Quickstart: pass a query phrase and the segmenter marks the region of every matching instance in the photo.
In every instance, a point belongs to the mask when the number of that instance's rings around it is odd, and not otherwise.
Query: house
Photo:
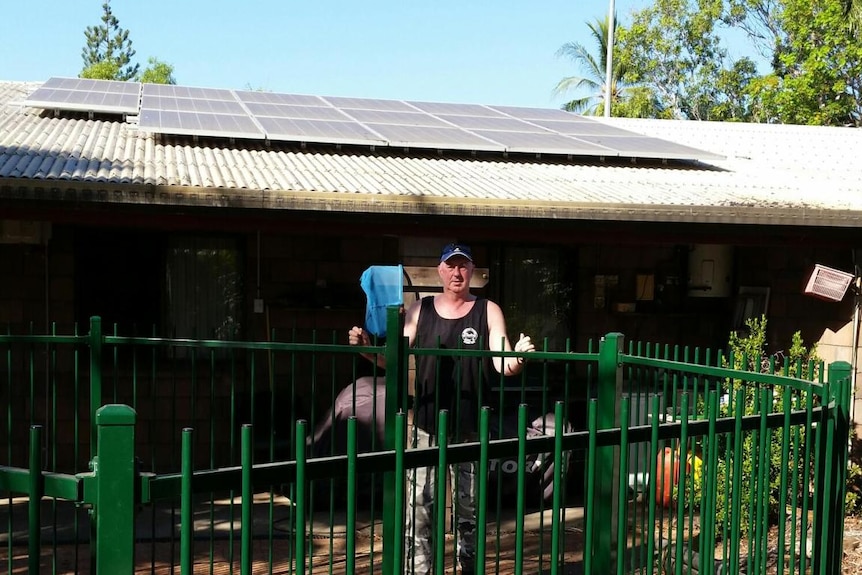
[[[150,129],[144,114],[29,105],[27,99],[41,84],[0,81],[0,323],[12,329],[83,330],[92,314],[125,333],[252,339],[287,333],[301,339],[332,330],[336,338],[363,319],[364,299],[357,279],[372,264],[436,265],[440,245],[455,238],[472,245],[480,266],[489,268],[484,293],[503,304],[511,332],[522,331],[560,351],[569,337],[574,350],[612,330],[622,332],[629,340],[721,348],[746,319],[765,313],[769,320],[769,351],[785,350],[796,329],[828,360],[854,358],[854,307],[851,295],[830,302],[803,293],[816,264],[856,274],[862,215],[862,131],[847,128],[594,118],[591,127],[640,144],[636,152],[530,151],[529,146],[500,148],[371,143],[214,135],[206,130]]]

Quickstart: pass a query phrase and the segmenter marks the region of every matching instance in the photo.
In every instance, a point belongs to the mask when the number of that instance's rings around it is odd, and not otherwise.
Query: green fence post
[[[99,451],[93,462],[93,471],[95,478],[93,506],[96,536],[96,575],[133,575],[135,566],[134,553],[135,485],[137,481],[134,452],[134,440],[136,413],[130,406],[113,404],[101,407],[96,413],[96,421]]]
[[[406,406],[406,386],[407,342],[403,335],[404,319],[402,309],[398,306],[390,306],[387,310],[387,335],[385,355],[386,361],[386,388],[384,421],[385,427],[385,449],[394,450],[396,443],[396,413]],[[398,546],[402,544],[396,540],[396,521],[403,522],[403,513],[397,507],[395,471],[388,471],[384,473],[383,514],[383,575],[395,575],[398,562]]]
[[[592,564],[595,573],[610,573],[613,539],[616,529],[617,515],[614,511],[618,501],[615,492],[620,487],[617,478],[618,466],[613,445],[597,448],[596,461],[596,477],[614,479],[598,481],[595,495],[593,525],[596,534],[592,550],[585,550],[592,553],[593,559]],[[623,350],[624,336],[619,333],[608,333],[600,342],[599,351],[597,397],[598,407],[597,429],[612,429],[618,426],[618,400],[622,387],[622,370],[619,357]]]
[[[829,535],[828,543],[824,551],[828,553],[827,564],[830,574],[837,575],[841,573],[841,565],[843,554],[843,530],[846,489],[848,452],[849,448],[852,366],[847,361],[837,361],[830,364],[828,370],[828,380],[836,407],[834,421],[833,453],[829,454],[833,471],[832,476],[834,488],[831,502],[825,504],[833,506],[834,512],[827,527]]]
[[[91,435],[89,457],[93,458],[98,451],[98,438],[96,420],[96,414],[101,405],[102,361],[103,340],[102,336],[101,319],[97,316],[91,316],[90,321],[89,346],[90,346],[90,412],[89,410]]]
[[[44,493],[44,479],[42,473],[42,456],[41,452],[42,426],[32,425],[30,429],[29,462],[28,520],[28,574],[33,575],[38,575],[40,571],[41,541],[41,500]]]

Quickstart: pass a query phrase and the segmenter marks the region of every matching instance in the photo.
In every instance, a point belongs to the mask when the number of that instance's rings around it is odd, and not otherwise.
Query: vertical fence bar
[[[28,574],[39,575],[41,540],[41,500],[43,492],[41,453],[42,426],[36,425],[31,425],[30,430],[28,513],[29,517],[28,530]]]
[[[384,422],[385,430],[385,448],[389,450],[394,449],[396,438],[396,412],[405,406],[406,358],[407,343],[403,335],[403,313],[399,306],[390,306],[387,310],[387,336],[385,353],[386,361],[386,389]],[[396,515],[396,484],[394,471],[384,473],[383,514],[383,571],[384,575],[396,575],[398,563],[397,559],[399,552],[395,549],[398,544],[395,538],[396,522],[402,522],[403,517]]]
[[[438,461],[436,473],[436,502],[446,502],[447,484],[448,464],[447,460],[448,448],[448,410],[443,409],[438,411],[438,436],[437,440],[438,448]],[[435,549],[435,564],[438,568],[438,573],[442,571],[442,567],[445,563],[445,543],[446,517],[445,506],[439,503],[435,507]]]
[[[731,504],[730,511],[731,515],[730,528],[730,553],[731,563],[729,572],[734,573],[739,571],[740,560],[739,555],[741,527],[741,491],[743,487],[737,481],[731,482]],[[734,422],[732,478],[742,478],[743,443],[742,422],[745,408],[744,395],[744,390],[740,387],[736,392],[734,404]]]
[[[134,447],[136,413],[130,406],[112,404],[100,407],[96,414],[96,421],[98,436],[98,462],[95,469],[95,490],[94,517],[96,533],[96,574],[133,574],[135,565],[134,528],[135,508],[136,504],[135,487],[137,476],[135,465]]]
[[[659,471],[658,466],[660,413],[661,396],[654,393],[650,396],[651,427],[649,460],[650,464],[649,478],[646,483],[647,495],[647,528],[654,530],[656,525],[656,510],[657,490],[659,486],[657,475]],[[653,558],[656,554],[655,547],[656,537],[651,535],[647,540],[647,557]],[[652,575],[654,565],[652,561],[647,561],[646,575]],[[660,528],[658,540],[662,541],[665,532]]]
[[[476,539],[475,573],[485,573],[486,557],[487,502],[488,484],[488,462],[490,411],[489,406],[483,406],[480,413],[479,437],[480,443],[480,453],[477,471],[478,477],[476,497],[477,505],[477,516],[475,528],[478,532]],[[523,465],[523,461],[518,464]]]
[[[395,542],[392,554],[395,572],[401,572],[405,560],[404,555],[404,523],[400,520],[404,515],[405,475],[404,456],[406,448],[406,415],[400,409],[396,415],[395,428],[395,446],[394,499],[393,504],[394,508],[393,513],[396,519],[394,524],[393,537],[391,541]]]
[[[616,520],[614,513],[617,503],[614,492],[618,487],[619,482],[606,478],[615,478],[618,471],[614,446],[606,446],[598,449],[596,464],[596,475],[604,479],[597,484],[597,501],[593,527],[597,529],[594,553],[594,569],[600,573],[610,573],[610,560]],[[617,426],[617,398],[622,386],[622,370],[618,359],[623,349],[623,336],[619,333],[609,333],[600,341],[598,369],[598,429],[611,429]]]
[[[595,541],[595,534],[597,522],[595,497],[597,476],[596,471],[596,463],[597,457],[596,450],[597,440],[598,400],[592,398],[588,404],[588,430],[589,434],[587,454],[586,483],[585,512],[584,510],[585,523],[584,572],[588,574],[593,574],[593,560],[597,553]],[[596,573],[608,573],[608,569],[602,570],[595,569]]]
[[[252,539],[254,527],[253,522],[253,486],[252,477],[253,455],[253,428],[251,424],[243,424],[241,431],[241,474],[242,478],[241,533],[241,575],[252,575]]]
[[[525,518],[525,491],[526,465],[519,463],[517,473],[516,527],[515,560],[514,575],[523,575],[524,540]],[[518,413],[518,462],[526,462],[527,415],[527,404],[521,402]],[[555,496],[557,488],[559,484],[555,484]]]
[[[192,496],[193,464],[193,428],[184,428],[182,434],[181,490],[181,520],[180,527],[181,545],[180,568],[181,575],[193,575],[193,533],[194,529],[193,522]]]
[[[815,514],[812,529],[813,549],[811,567],[819,574],[828,575],[827,564],[827,555],[832,499],[833,488],[832,483],[832,463],[834,443],[834,417],[832,411],[835,407],[830,405],[833,401],[833,391],[830,384],[824,387],[824,395],[822,399],[824,406],[819,418],[817,437],[815,448],[816,467],[814,496],[815,500],[814,510]]]
[[[98,452],[98,432],[95,424],[97,411],[101,406],[102,368],[103,341],[102,334],[101,317],[93,316],[90,320],[89,344],[90,348],[90,414],[89,424],[91,429],[90,448],[89,458],[91,458]]]
[[[628,474],[628,454],[629,448],[628,431],[631,414],[630,398],[627,394],[621,398],[620,405],[620,471],[618,480],[619,488],[618,494],[619,498],[618,505],[617,530],[616,534],[617,540],[616,557],[617,563],[616,574],[624,575],[626,540],[626,512],[627,496],[624,481]]]
[[[296,422],[295,452],[296,466],[296,481],[295,492],[296,496],[295,507],[296,511],[294,533],[296,575],[302,575],[306,574],[305,557],[306,533],[306,445],[307,423],[304,419]]]
[[[346,529],[346,573],[355,573],[355,536],[357,497],[356,483],[357,449],[357,420],[355,415],[351,415],[347,422],[347,502],[345,531]]]
[[[566,466],[563,450],[563,438],[565,430],[564,421],[563,402],[557,401],[555,405],[554,471],[554,485],[552,509],[553,510],[552,525],[551,560],[551,575],[557,575],[560,571],[561,555],[561,548],[560,541],[561,537],[562,489],[563,482],[562,477],[563,470]],[[518,466],[519,470],[525,466],[524,459],[520,457]]]

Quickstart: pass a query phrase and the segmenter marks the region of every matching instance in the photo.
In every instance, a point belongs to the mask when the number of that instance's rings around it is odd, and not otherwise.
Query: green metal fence
[[[840,573],[851,366],[782,365],[754,371],[730,370],[734,358],[692,350],[624,342],[621,334],[607,334],[594,351],[535,351],[518,379],[496,381],[491,397],[484,398],[477,439],[453,444],[444,430],[435,447],[406,449],[410,434],[407,390],[410,354],[466,354],[458,350],[408,349],[399,337],[369,349],[346,346],[339,335],[302,342],[276,334],[265,342],[233,342],[105,335],[95,318],[87,335],[0,335],[0,370],[7,402],[5,465],[0,468],[6,573],[397,573],[404,567],[405,470],[433,466],[443,477],[451,463],[476,461],[479,481],[477,573]],[[447,488],[438,486],[434,536],[438,573],[453,573],[456,560]],[[373,419],[383,418],[382,434],[354,416],[358,403],[371,401]],[[387,373],[372,371],[356,351],[386,353]],[[400,333],[401,316],[393,308],[388,333]],[[346,385],[362,376],[375,383],[365,390]],[[440,413],[440,429],[449,427],[446,411]],[[328,441],[321,441],[320,430],[330,427]]]

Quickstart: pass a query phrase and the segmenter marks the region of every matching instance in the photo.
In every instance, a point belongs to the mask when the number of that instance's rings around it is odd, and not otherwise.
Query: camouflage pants
[[[426,575],[434,572],[435,546],[445,543],[433,541],[435,529],[436,467],[408,469],[406,487],[406,506],[407,516],[405,538],[405,573],[409,575]],[[474,461],[450,466],[450,474],[453,485],[452,496],[454,504],[454,516],[456,523],[457,552],[458,563],[469,566],[472,573],[475,555],[475,517],[476,465]],[[432,446],[435,440],[423,430],[415,427],[410,448]],[[436,513],[444,513],[445,502],[440,501]],[[443,573],[444,566],[438,566],[437,573]],[[445,554],[448,565],[452,554]]]

